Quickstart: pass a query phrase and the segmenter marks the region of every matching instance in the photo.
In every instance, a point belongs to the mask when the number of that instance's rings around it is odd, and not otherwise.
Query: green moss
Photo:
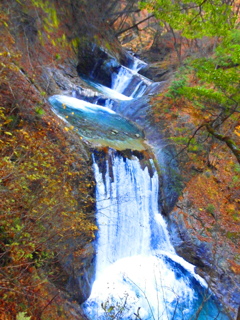
[[[237,232],[232,232],[228,231],[226,234],[226,237],[231,240],[236,240],[240,237],[239,236]]]
[[[208,204],[206,208],[206,211],[212,215],[214,216],[215,212],[215,210],[216,210],[214,205],[212,204]]]
[[[240,220],[240,218],[239,213],[236,213],[232,215],[233,220],[239,222]]]
[[[240,173],[240,165],[238,164],[234,164],[233,167],[233,171],[236,173]]]

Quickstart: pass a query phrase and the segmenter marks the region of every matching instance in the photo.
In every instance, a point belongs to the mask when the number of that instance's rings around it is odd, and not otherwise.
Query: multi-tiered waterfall
[[[204,320],[229,318],[219,311],[220,307],[208,289],[205,281],[194,272],[194,266],[188,263],[178,256],[171,244],[164,219],[159,211],[158,198],[159,192],[158,188],[159,184],[157,171],[152,160],[145,159],[144,163],[132,154],[126,157],[111,148],[103,160],[97,151],[93,153],[93,164],[96,182],[96,210],[98,229],[96,251],[96,274],[91,295],[83,306],[85,313],[91,320],[100,319],[141,319],[146,320],[199,319]],[[107,144],[111,140],[111,146],[119,146],[118,141],[122,140],[135,141],[139,151],[145,146],[140,140],[144,138],[141,130],[106,107],[111,106],[114,99],[125,100],[133,99],[144,94],[151,81],[139,75],[138,70],[144,63],[134,58],[131,69],[122,66],[112,77],[112,88],[107,88],[102,85],[92,82],[91,84],[106,95],[105,107],[92,104],[69,97],[57,96],[50,98],[50,102],[61,115],[68,115],[68,118],[85,138],[91,141],[96,140],[104,144],[103,139]],[[125,142],[120,145],[123,151]]]

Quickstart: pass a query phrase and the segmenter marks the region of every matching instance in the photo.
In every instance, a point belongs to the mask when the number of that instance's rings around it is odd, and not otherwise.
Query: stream
[[[77,99],[74,92],[72,97],[60,95],[53,96],[49,100],[58,116],[62,117],[67,125],[72,124],[79,135],[97,146],[106,146],[110,147],[107,155],[104,160],[97,149],[92,153],[93,165],[96,183],[96,214],[98,229],[96,251],[96,273],[91,295],[82,307],[88,318],[92,320],[99,319],[103,320],[114,319],[170,320],[175,319],[188,320],[192,319],[207,320],[214,319],[225,320],[229,319],[221,310],[221,306],[208,288],[207,283],[194,271],[195,267],[177,255],[170,241],[166,223],[159,209],[158,199],[159,195],[159,177],[153,159],[146,159],[144,166],[140,158],[133,153],[128,158],[118,151],[128,149],[142,151],[147,149],[144,139],[144,133],[138,126],[124,118],[112,110],[115,103],[133,100],[144,96],[148,88],[155,85],[137,72],[146,64],[133,56],[131,63],[128,67],[124,66],[112,74],[112,82],[111,89],[89,79],[85,81],[106,97],[93,103]]]

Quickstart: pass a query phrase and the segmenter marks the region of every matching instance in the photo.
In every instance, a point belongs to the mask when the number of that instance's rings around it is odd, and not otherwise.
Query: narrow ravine
[[[128,149],[141,151],[145,149],[144,140],[144,135],[139,128],[110,109],[115,100],[127,100],[141,97],[153,82],[138,74],[139,69],[145,64],[134,57],[132,64],[128,67],[121,67],[112,77],[112,89],[93,82],[88,82],[106,96],[105,103],[101,106],[71,97],[55,96],[49,99],[58,114],[66,118],[85,139],[111,148],[105,158],[100,157],[98,151],[93,153],[93,162],[96,184],[96,217],[99,230],[97,236],[96,274],[91,295],[83,306],[85,313],[91,320],[100,319],[104,320],[111,319],[161,319],[165,320],[176,319],[193,319],[208,320],[212,319],[227,320],[227,316],[220,311],[221,307],[208,289],[206,282],[194,272],[194,267],[178,256],[170,242],[166,224],[159,210],[158,198],[159,194],[159,185],[158,174],[153,160],[145,159],[144,167],[139,158],[133,155],[127,157],[115,151]]]

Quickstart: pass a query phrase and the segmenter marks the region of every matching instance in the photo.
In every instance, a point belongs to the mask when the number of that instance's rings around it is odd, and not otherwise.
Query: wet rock
[[[94,45],[90,45],[85,47],[82,53],[77,66],[77,70],[79,75],[86,78],[91,79],[103,85],[110,87],[112,79],[112,72],[117,71],[120,65],[116,58],[115,58],[102,49]]]
[[[95,270],[95,251],[94,244],[91,243],[86,245],[78,254],[79,248],[76,242],[70,241],[64,246],[70,248],[73,253],[69,254],[64,250],[60,254],[61,259],[58,259],[61,261],[61,265],[65,273],[66,283],[65,289],[69,294],[72,299],[78,301],[80,304],[87,300],[88,297],[90,296],[92,284],[94,280]]]

